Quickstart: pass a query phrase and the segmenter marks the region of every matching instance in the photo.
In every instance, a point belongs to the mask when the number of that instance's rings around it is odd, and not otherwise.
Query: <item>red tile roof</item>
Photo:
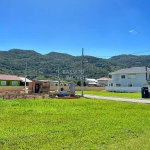
[[[11,80],[16,81],[20,81],[22,80],[18,77],[14,75],[8,75],[0,74],[0,80]]]

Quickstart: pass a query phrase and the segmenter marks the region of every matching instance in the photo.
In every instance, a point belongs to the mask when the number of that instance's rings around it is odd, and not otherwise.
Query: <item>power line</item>
[[[146,50],[148,51],[134,52],[136,53],[123,54],[126,55],[134,55],[144,53],[150,52],[150,50]],[[114,55],[110,56],[97,56],[100,57],[108,57],[106,58],[110,57],[113,57]],[[117,54],[120,55],[124,55],[122,54]],[[116,55],[115,54],[115,56],[116,56]]]
[[[150,52],[150,50],[146,51],[145,51],[134,53],[131,54],[136,54],[143,53]]]

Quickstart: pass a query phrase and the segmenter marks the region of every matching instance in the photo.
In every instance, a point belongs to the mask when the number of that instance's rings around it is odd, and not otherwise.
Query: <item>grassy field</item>
[[[78,99],[67,100],[55,99],[18,100],[4,100],[0,99],[0,150],[63,150],[61,149],[70,150],[149,150],[150,146],[150,105],[144,104],[127,103],[123,102],[118,102],[103,100],[93,100],[82,98]]]
[[[128,93],[114,92],[108,92],[104,90],[99,90],[101,91],[84,91],[84,94],[88,94],[97,95],[104,96],[117,97],[132,98],[141,98],[141,92],[133,93]],[[81,94],[81,91],[78,91],[75,93],[80,94]]]

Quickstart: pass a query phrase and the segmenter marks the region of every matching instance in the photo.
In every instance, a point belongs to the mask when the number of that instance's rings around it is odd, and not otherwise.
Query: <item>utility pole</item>
[[[59,90],[60,83],[59,72],[59,64],[58,67],[58,89],[56,90]]]
[[[25,93],[27,93],[26,84],[27,72],[27,63],[26,61],[25,73]]]
[[[81,64],[81,95],[83,98],[84,94],[84,65],[83,67],[84,59],[84,49],[82,47],[82,51]]]

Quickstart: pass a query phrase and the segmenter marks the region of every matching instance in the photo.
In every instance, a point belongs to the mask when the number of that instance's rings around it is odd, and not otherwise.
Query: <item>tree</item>
[[[81,81],[77,81],[77,85],[80,86],[81,86]],[[85,80],[84,82],[84,86],[86,86]]]

